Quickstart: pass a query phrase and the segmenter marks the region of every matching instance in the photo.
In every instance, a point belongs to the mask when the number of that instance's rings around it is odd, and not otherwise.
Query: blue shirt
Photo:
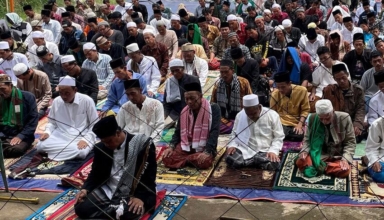
[[[109,92],[108,90],[108,94],[106,102],[102,108],[103,113],[105,111],[111,110],[115,112],[117,114],[121,106],[125,103],[129,101],[127,95],[125,94],[124,81],[117,78],[112,82]],[[143,75],[137,73],[133,73],[133,79],[139,79],[141,90],[142,88],[142,93],[147,96],[147,88],[146,81]]]

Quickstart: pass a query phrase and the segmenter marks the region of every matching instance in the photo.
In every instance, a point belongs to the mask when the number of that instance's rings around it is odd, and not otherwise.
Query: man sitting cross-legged
[[[349,163],[352,159],[352,154],[355,152],[356,142],[352,121],[348,113],[335,111],[334,112],[332,104],[329,100],[324,99],[316,102],[315,107],[317,113],[309,116],[308,130],[305,135],[301,153],[299,157],[296,161],[296,164],[306,177],[313,177],[325,174],[341,178],[344,178],[348,176],[351,170]]]
[[[383,140],[384,136],[384,117],[380,117],[372,123],[370,127],[366,144],[366,155],[369,161],[369,165],[368,172],[375,182],[384,183],[384,171],[383,167],[384,165],[384,144]]]
[[[232,136],[231,141],[228,145],[226,161],[230,167],[237,168],[251,166],[268,170],[276,170],[279,166],[280,159],[278,158],[279,152],[283,146],[284,134],[279,115],[273,110],[263,107],[259,102],[257,95],[252,94],[244,96],[243,101],[244,109],[237,114],[232,132]]]
[[[181,168],[187,165],[187,163],[192,165],[200,169],[208,169],[212,164],[217,152],[217,145],[220,128],[220,120],[221,116],[220,111],[220,107],[214,103],[210,104],[206,99],[202,97],[202,92],[200,83],[193,82],[184,86],[185,91],[184,95],[187,105],[182,111],[176,129],[169,146],[164,152],[163,159],[164,165],[169,168]]]

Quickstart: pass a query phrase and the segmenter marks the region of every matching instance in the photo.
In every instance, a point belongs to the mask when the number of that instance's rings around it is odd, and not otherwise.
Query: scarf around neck
[[[225,81],[221,78],[218,85],[217,96],[217,104],[221,107],[226,109],[225,118],[228,118],[229,112],[227,108],[228,103],[232,107],[230,108],[231,112],[239,112],[241,109],[240,88],[240,83],[238,79],[236,74],[234,74],[233,77],[231,84],[230,99],[227,95],[227,90]]]
[[[3,99],[0,99],[1,121],[2,120],[1,124],[4,126],[8,126],[13,127],[18,126],[22,127],[23,125],[23,96],[21,90],[17,89],[16,87],[12,87],[12,90],[10,100],[2,98]]]

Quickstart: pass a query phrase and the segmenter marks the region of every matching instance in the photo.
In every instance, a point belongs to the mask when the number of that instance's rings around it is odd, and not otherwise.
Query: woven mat
[[[304,177],[302,172],[300,172],[295,164],[295,161],[299,154],[300,153],[294,152],[289,152],[284,155],[281,169],[276,178],[275,184],[273,189],[277,190],[296,191],[300,192],[323,193],[328,193],[338,195],[349,195],[350,193],[349,178],[337,178],[325,175],[319,176],[320,177],[308,178]]]
[[[153,220],[171,220],[181,208],[187,200],[187,196],[177,195],[167,195],[163,200],[158,208],[156,209],[154,214],[148,219]]]
[[[302,142],[296,142],[284,141],[283,144],[282,152],[295,151],[300,151],[302,148]]]

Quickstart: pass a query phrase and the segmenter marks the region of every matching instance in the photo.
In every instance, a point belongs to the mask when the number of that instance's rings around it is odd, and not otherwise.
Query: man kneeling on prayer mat
[[[101,119],[93,126],[93,131],[101,141],[95,145],[94,152],[94,158],[91,171],[81,190],[76,197],[76,203],[74,207],[76,215],[83,219],[139,219],[145,212],[154,213],[156,202],[156,183],[155,183],[157,168],[155,148],[152,139],[143,134],[133,135],[121,129],[118,125],[114,116],[108,116]]]
[[[53,102],[48,116],[49,120],[45,132],[40,136],[40,141],[37,145],[37,151],[44,154],[44,153],[48,154],[48,158],[57,161],[63,161],[73,159],[75,158],[84,159],[92,149],[97,137],[91,130],[94,124],[98,121],[98,117],[94,102],[89,96],[77,92],[76,83],[75,78],[68,76],[60,77],[59,88],[59,97],[55,98]]]
[[[355,152],[356,142],[353,125],[352,121],[348,113],[336,111],[334,111],[331,101],[326,99],[316,101],[315,107],[316,109],[316,114],[312,114],[309,116],[308,129],[304,137],[302,149],[298,159],[296,160],[296,164],[305,177],[310,178],[324,174],[341,178],[347,177],[351,171],[351,168],[349,164],[352,160],[352,154]]]
[[[285,135],[285,140],[290,141],[297,142],[301,142],[304,137],[304,133],[305,121],[310,111],[309,99],[308,98],[307,88],[302,86],[296,85],[292,85],[289,72],[281,72],[274,75],[274,80],[276,84],[277,89],[273,91],[270,101],[270,108],[274,110],[279,114],[284,131]]]
[[[35,98],[33,94],[29,92],[20,90],[12,85],[12,78],[6,74],[0,74],[0,136],[3,148],[3,156],[6,158],[13,158],[22,156],[31,146],[35,138],[34,135],[38,122],[38,115]]]
[[[368,172],[375,182],[384,183],[384,140],[383,142],[384,136],[384,117],[380,117],[374,121],[370,126],[367,140],[366,145],[366,155],[369,161],[368,168]]]
[[[212,164],[217,153],[217,146],[220,129],[220,122],[221,116],[220,111],[220,107],[214,103],[210,104],[202,95],[202,91],[200,83],[193,82],[184,86],[185,91],[184,95],[187,105],[182,111],[174,134],[173,135],[168,148],[164,151],[163,160],[164,165],[169,168],[180,168],[184,167],[188,164],[200,169],[208,169]]]
[[[221,116],[220,134],[227,134],[231,133],[233,127],[233,123],[237,114],[243,109],[242,100],[245,95],[253,94],[248,79],[238,76],[234,72],[234,65],[232,60],[220,60],[220,80],[218,80],[213,89],[211,100],[211,103],[216,103],[220,106],[221,112]]]
[[[117,117],[118,125],[124,130],[130,133],[135,135],[140,133],[152,138],[155,145],[159,142],[164,128],[164,113],[163,106],[161,102],[155,99],[147,97],[142,94],[140,83],[138,79],[133,79],[124,81],[125,92],[128,97],[130,101],[129,101],[122,106]]]
[[[243,96],[243,103],[244,109],[237,114],[234,124],[231,141],[227,147],[227,156],[226,161],[229,166],[233,168],[250,167],[260,168],[266,170],[275,170],[279,168],[279,151],[283,148],[284,131],[278,114],[273,110],[262,106],[259,102],[258,96],[254,94]]]

